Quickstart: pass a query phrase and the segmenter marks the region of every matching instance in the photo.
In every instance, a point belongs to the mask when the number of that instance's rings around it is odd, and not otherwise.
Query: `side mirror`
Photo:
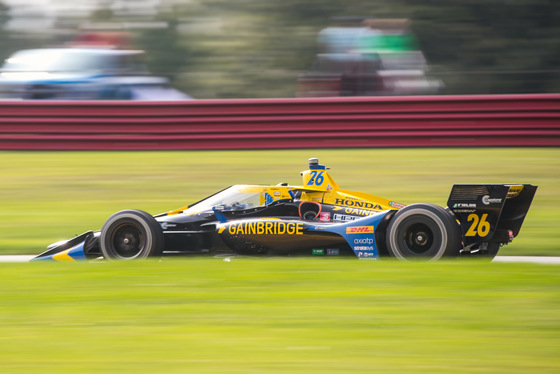
[[[228,221],[227,220],[225,216],[222,212],[225,208],[225,205],[221,204],[222,205],[213,206],[212,208],[212,212],[213,210],[214,214],[220,223],[224,223]]]

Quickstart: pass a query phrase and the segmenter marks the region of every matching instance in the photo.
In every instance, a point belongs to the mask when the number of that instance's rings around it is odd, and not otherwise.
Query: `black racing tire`
[[[459,255],[461,248],[461,230],[454,217],[438,205],[420,203],[409,205],[397,212],[390,222],[387,231],[387,247],[390,255],[400,260],[437,260],[443,257],[453,257]]]
[[[148,213],[138,210],[125,210],[113,214],[105,223],[101,231],[100,240],[100,246],[103,256],[108,260],[122,260],[143,259],[148,257],[159,256],[163,252],[164,244],[164,234],[158,222]]]

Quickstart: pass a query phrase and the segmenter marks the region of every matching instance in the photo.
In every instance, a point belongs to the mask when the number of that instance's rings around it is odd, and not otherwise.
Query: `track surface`
[[[526,263],[549,264],[560,265],[560,257],[544,256],[497,256],[492,262],[507,262]],[[26,262],[33,258],[33,255],[2,255],[0,258],[0,262]]]
[[[547,264],[551,264],[560,265],[560,257],[544,256],[497,256],[492,262],[524,262],[528,263]]]

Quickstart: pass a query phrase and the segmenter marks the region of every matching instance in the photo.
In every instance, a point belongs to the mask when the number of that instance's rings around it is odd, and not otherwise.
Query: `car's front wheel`
[[[387,229],[387,245],[389,253],[400,260],[420,259],[429,260],[436,260],[445,256],[457,256],[461,248],[461,234],[460,229],[453,217],[441,207],[433,204],[413,204],[407,206],[396,213]]]
[[[108,219],[101,230],[100,243],[101,250],[104,257],[109,260],[123,260],[140,259],[160,255],[164,247],[164,237],[162,229],[156,220],[149,214],[143,211],[137,210],[125,210],[116,213]]]

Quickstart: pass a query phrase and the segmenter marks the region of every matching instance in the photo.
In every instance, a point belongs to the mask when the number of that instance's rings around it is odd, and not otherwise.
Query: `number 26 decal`
[[[323,172],[311,171],[310,175],[311,177],[307,185],[311,185],[316,184],[314,185],[320,186],[323,182],[324,181]]]
[[[484,214],[480,217],[476,214],[470,214],[467,219],[468,223],[469,222],[473,221],[470,227],[465,236],[477,236],[484,237],[488,235],[490,231],[490,223],[486,220],[489,214]]]

